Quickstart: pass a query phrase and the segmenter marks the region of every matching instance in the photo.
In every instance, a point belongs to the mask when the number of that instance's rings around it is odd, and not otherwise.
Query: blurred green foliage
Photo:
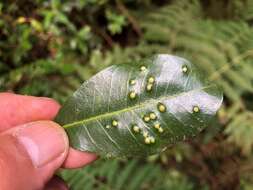
[[[160,190],[171,189],[180,190],[203,189],[242,189],[249,190],[253,189],[253,161],[252,156],[253,134],[253,29],[253,0],[119,0],[25,0],[13,0],[6,2],[0,0],[0,91],[11,91],[24,94],[52,97],[62,102],[85,80],[108,65],[123,63],[128,60],[134,60],[157,53],[169,53],[179,55],[189,59],[194,63],[213,81],[218,83],[224,91],[225,98],[223,107],[219,112],[217,118],[199,137],[191,141],[177,144],[161,154],[145,158],[122,160],[100,160],[83,169],[75,170],[65,170],[59,173],[74,190],[91,189],[139,189],[146,190],[151,189]]]

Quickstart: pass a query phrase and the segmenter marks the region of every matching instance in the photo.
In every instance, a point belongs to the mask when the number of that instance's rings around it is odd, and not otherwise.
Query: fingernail
[[[66,154],[68,146],[68,142],[67,137],[63,130],[56,123],[47,121],[42,121],[38,122],[35,122],[24,125],[24,127],[20,127],[18,131],[14,134],[18,140],[23,146],[27,152],[33,163],[34,167],[42,167],[48,163],[53,161],[61,156],[64,156],[64,152]]]
[[[38,99],[44,102],[51,103],[54,105],[58,106],[59,108],[60,106],[60,104],[58,102],[51,98],[43,97],[39,97]]]

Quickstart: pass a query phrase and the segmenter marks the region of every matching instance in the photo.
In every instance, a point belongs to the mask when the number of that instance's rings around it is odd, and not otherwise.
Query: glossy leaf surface
[[[161,54],[139,62],[130,63],[118,65],[114,65],[100,72],[84,83],[67,101],[61,109],[56,119],[57,122],[63,126],[69,135],[71,146],[77,149],[84,151],[94,152],[100,155],[111,156],[135,156],[152,154],[163,150],[173,143],[193,137],[206,127],[219,108],[222,102],[222,93],[216,85],[206,82],[194,65],[182,58],[165,54]]]

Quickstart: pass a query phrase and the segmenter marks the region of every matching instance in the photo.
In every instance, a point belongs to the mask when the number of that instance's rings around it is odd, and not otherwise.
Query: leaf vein
[[[146,106],[146,105],[150,105],[150,104],[165,100],[170,99],[176,98],[180,96],[186,95],[186,94],[207,89],[213,86],[214,85],[208,85],[208,86],[196,89],[190,90],[186,92],[182,92],[174,95],[165,96],[161,96],[160,98],[148,100],[133,106],[129,107],[119,110],[114,111],[101,114],[96,116],[92,116],[86,119],[63,125],[64,128],[68,128],[80,125],[81,124],[89,122],[100,118],[104,118],[109,117],[114,115],[118,115],[121,113],[127,112],[136,109],[140,109]]]

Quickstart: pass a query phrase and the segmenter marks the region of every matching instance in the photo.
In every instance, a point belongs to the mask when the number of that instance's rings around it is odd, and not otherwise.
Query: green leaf
[[[71,146],[79,150],[93,152],[104,156],[134,156],[151,154],[159,152],[163,150],[170,145],[194,136],[207,126],[221,105],[223,97],[221,92],[217,86],[206,82],[194,65],[182,58],[165,54],[161,54],[145,60],[138,62],[114,65],[100,72],[84,83],[67,101],[61,109],[56,119],[57,122],[63,126],[69,135]]]

